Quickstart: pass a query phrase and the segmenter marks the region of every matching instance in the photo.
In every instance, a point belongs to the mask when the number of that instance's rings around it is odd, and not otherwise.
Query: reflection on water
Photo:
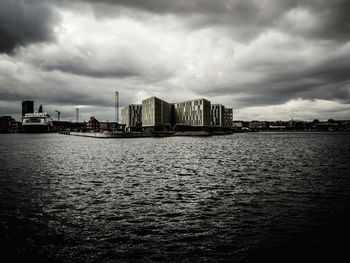
[[[329,258],[340,256],[345,245],[339,240],[341,236],[349,233],[347,225],[350,194],[350,134],[316,133],[257,133],[201,138],[188,138],[184,137],[128,139],[116,140],[85,138],[52,134],[30,134],[0,135],[0,195],[1,245],[4,253],[14,261],[20,261],[81,262],[152,261],[259,261]]]

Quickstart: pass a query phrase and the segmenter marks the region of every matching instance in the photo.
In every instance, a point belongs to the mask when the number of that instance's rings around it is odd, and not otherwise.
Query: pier
[[[215,135],[222,135],[233,134],[231,133],[211,133],[203,131],[176,132],[155,132],[151,133],[139,132],[118,132],[114,133],[109,131],[97,132],[84,132],[64,131],[60,131],[59,133],[64,135],[68,135],[84,137],[99,138],[121,138],[119,139],[126,138],[136,138],[159,137],[169,137],[178,136],[201,137],[207,137]]]
[[[61,131],[60,134],[76,136],[84,137],[101,138],[135,138],[152,137],[156,137],[152,134],[146,133],[141,133],[136,132],[130,133],[123,133],[103,132],[77,132],[65,131]]]

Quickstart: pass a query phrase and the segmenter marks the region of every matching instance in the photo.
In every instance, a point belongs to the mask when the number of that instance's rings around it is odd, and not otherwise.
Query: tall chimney
[[[22,101],[22,116],[26,116],[24,115],[28,113],[33,113],[34,111],[34,101]]]

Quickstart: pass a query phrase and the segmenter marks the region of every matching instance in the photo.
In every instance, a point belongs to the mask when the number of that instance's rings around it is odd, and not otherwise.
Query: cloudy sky
[[[133,0],[0,0],[0,115],[11,115],[19,118],[21,100],[31,99],[55,116],[54,110],[60,110],[64,120],[75,119],[75,108],[79,106],[82,119],[94,114],[100,120],[114,120],[114,93],[119,90],[121,106],[132,103],[138,103],[150,96],[156,96],[171,102],[205,97],[213,103],[220,103],[235,110],[235,119],[253,120],[296,119],[350,119],[350,0]]]

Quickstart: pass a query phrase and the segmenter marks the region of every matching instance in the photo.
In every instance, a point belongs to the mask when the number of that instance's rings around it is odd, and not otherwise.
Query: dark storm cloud
[[[43,70],[48,71],[58,71],[79,76],[84,76],[94,78],[115,78],[119,79],[132,78],[141,78],[149,80],[157,81],[167,77],[172,73],[167,72],[166,67],[160,67],[148,65],[147,62],[140,60],[137,56],[115,51],[114,52],[105,58],[101,58],[97,55],[95,56],[87,56],[83,55],[78,52],[76,53],[72,52],[68,55],[63,52],[55,55],[49,55],[39,60],[33,59],[32,63],[34,64]]]
[[[103,0],[98,2],[91,0],[75,0],[79,2],[91,3],[93,7],[100,17],[112,15],[111,6],[132,8],[144,11],[159,14],[171,14],[188,17],[188,24],[197,27],[221,26],[235,29],[231,32],[236,39],[244,40],[251,39],[270,28],[278,28],[293,35],[300,35],[306,37],[318,38],[343,41],[348,40],[350,35],[350,1],[346,0],[337,0],[333,1],[325,0],[223,0],[219,1],[205,0],[179,0],[175,1],[171,0]],[[305,20],[303,27],[294,27],[295,21],[283,21],[283,17],[294,10],[303,10],[310,14],[311,18],[318,19],[315,21]],[[308,28],[313,21],[317,24],[315,27]],[[298,20],[300,18],[294,15],[294,19]]]
[[[155,95],[170,101],[176,101],[205,96],[214,103],[219,102],[232,107],[247,107],[277,105],[285,105],[294,100],[305,100],[313,102],[319,99],[343,105],[350,102],[350,32],[350,1],[344,0],[146,0],[51,0],[0,0],[0,53],[9,53],[0,55],[0,100],[11,102],[34,98],[45,103],[67,107],[73,105],[88,105],[95,109],[113,106],[113,95],[116,88],[122,95],[122,105],[129,103],[140,103],[145,97]],[[303,112],[309,111],[304,105]]]
[[[56,71],[43,71],[31,64],[19,62],[17,56],[0,55],[0,116],[2,114],[19,116],[21,108],[20,102],[24,100],[34,100],[37,106],[42,103],[48,112],[53,114],[55,110],[61,110],[63,118],[67,119],[69,112],[74,112],[76,106],[82,107],[81,114],[84,110],[92,114],[98,112],[103,119],[112,119],[114,102],[114,94],[121,86],[129,88],[127,83],[120,84],[118,81],[111,79],[106,80],[104,79],[80,76]],[[123,106],[135,96],[135,92],[130,88],[129,94],[126,90],[120,98],[120,105]],[[82,117],[89,118],[88,114]],[[68,114],[63,114],[65,110]]]
[[[118,15],[123,12],[120,8],[129,8],[159,15],[174,15],[180,18],[186,25],[189,29],[216,26],[235,27],[235,31],[231,33],[236,37],[242,40],[254,38],[257,35],[265,28],[272,25],[275,18],[279,16],[279,12],[274,7],[272,11],[269,9],[264,9],[268,13],[262,13],[260,5],[258,1],[246,0],[233,1],[227,0],[218,1],[206,0],[180,0],[176,1],[168,0],[147,0],[143,1],[131,0],[105,0],[97,2],[90,0],[76,0],[76,2],[90,3],[97,16],[101,18],[111,16]],[[275,12],[272,17],[271,12]],[[280,5],[277,1],[276,5]]]
[[[349,86],[350,80],[349,76],[350,62],[350,55],[344,54],[343,57],[336,56],[322,62],[322,63],[311,68],[304,68],[300,70],[296,70],[295,72],[286,72],[274,78],[272,73],[268,83],[275,88],[271,93],[274,94],[279,94],[280,97],[285,99],[290,98],[295,98],[299,97],[309,99],[322,99],[337,100],[350,103],[350,93]]]
[[[58,64],[47,64],[41,65],[43,69],[50,71],[57,70],[63,72],[82,76],[86,76],[98,78],[125,78],[129,77],[138,76],[140,73],[130,68],[122,68],[116,69],[112,67],[108,69],[104,68],[93,67],[93,65],[88,64],[84,64],[83,61],[77,61],[73,63],[64,64],[66,63]]]
[[[269,53],[263,57],[251,56],[239,64],[239,71],[233,73],[235,76],[217,85],[209,85],[196,88],[196,93],[201,95],[213,97],[228,96],[236,96],[240,99],[235,103],[241,107],[248,107],[254,105],[273,105],[282,104],[292,99],[299,98],[313,100],[313,99],[334,100],[343,103],[350,104],[350,46],[347,44],[343,46],[334,45],[328,46],[322,51],[315,52],[312,48],[312,52],[308,56],[300,55],[304,50],[304,48],[294,53],[296,58],[292,55],[287,55],[279,50],[274,51],[268,50],[264,51]],[[245,81],[238,81],[241,76],[246,76]],[[256,73],[259,78],[254,79]],[[249,77],[251,73],[254,77]],[[310,43],[311,47],[315,45]]]
[[[315,15],[319,18],[320,25],[306,34],[312,37],[317,37],[330,40],[335,39],[344,41],[348,41],[350,37],[350,18],[349,14],[350,10],[350,1],[346,0],[336,0],[332,1],[324,0],[320,0],[316,1],[303,1],[303,5]]]
[[[344,72],[349,70],[350,67],[332,69],[328,72],[326,68],[321,68],[308,72],[297,74],[292,74],[275,77],[271,76],[265,83],[255,84],[254,86],[237,88],[227,87],[215,92],[214,89],[207,94],[213,96],[232,94],[242,94],[238,102],[239,107],[240,106],[248,107],[253,105],[258,106],[283,104],[294,98],[311,99],[335,100],[344,103],[350,104],[350,82],[349,77],[345,77],[337,70]]]
[[[29,83],[20,83],[5,82],[0,84],[0,97],[2,101],[14,102],[24,100],[32,100],[34,97],[36,101],[43,101],[48,104],[53,103],[64,105],[104,105],[109,102],[107,99],[96,96],[93,96],[86,91],[82,85],[72,83],[68,86],[66,82],[60,80],[50,79],[45,79],[45,83],[37,83],[33,84]],[[65,88],[62,88],[64,84]],[[34,84],[36,86],[33,88]]]
[[[0,5],[0,53],[11,53],[18,47],[27,45],[33,43],[49,41],[54,39],[53,26],[58,19],[52,8],[51,1],[41,0],[1,0]]]

